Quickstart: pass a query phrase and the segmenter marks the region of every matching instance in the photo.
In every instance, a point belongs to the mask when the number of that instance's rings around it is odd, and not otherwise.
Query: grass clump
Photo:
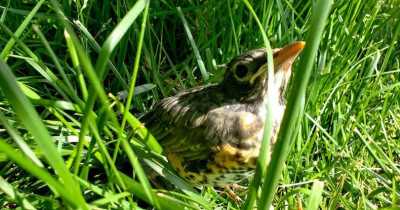
[[[187,88],[219,81],[224,71],[218,67],[245,50],[265,46],[265,36],[273,49],[296,40],[313,40],[320,43],[315,58],[310,60],[309,83],[304,92],[302,111],[296,121],[297,131],[289,139],[290,150],[285,163],[279,162],[273,185],[277,190],[271,204],[278,209],[286,208],[327,209],[395,209],[399,207],[400,157],[400,63],[399,59],[400,7],[396,0],[380,1],[334,1],[320,36],[306,38],[313,28],[312,18],[322,11],[314,8],[320,1],[248,1],[208,1],[96,1],[39,0],[19,1],[4,0],[0,4],[0,208],[48,209],[65,208],[144,209],[238,209],[247,207],[234,203],[210,187],[195,189],[175,175],[162,155],[162,148],[140,122],[140,117],[162,98]],[[157,189],[149,183],[148,169],[160,172],[174,190]],[[295,78],[302,78],[305,60],[294,65]],[[270,204],[260,198],[257,207]],[[259,22],[249,10],[248,5],[253,8]],[[291,88],[287,95],[291,96],[295,89]]]

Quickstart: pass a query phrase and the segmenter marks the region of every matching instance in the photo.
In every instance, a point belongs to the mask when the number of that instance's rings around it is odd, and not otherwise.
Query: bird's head
[[[268,65],[267,64],[267,54],[266,50],[261,48],[249,51],[233,59],[228,65],[222,84],[226,91],[236,98],[242,101],[252,101],[262,99],[266,94],[267,88],[272,88],[267,86]],[[305,42],[298,41],[277,49],[273,49],[274,78],[273,85],[274,83],[273,91],[280,96],[282,96],[291,75],[291,67],[295,59],[304,48]]]

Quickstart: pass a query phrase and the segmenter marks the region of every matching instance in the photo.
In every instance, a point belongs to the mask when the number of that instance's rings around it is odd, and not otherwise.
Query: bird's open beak
[[[275,72],[284,70],[285,71],[289,71],[291,68],[291,66],[296,58],[300,53],[303,49],[305,45],[305,41],[297,41],[283,47],[283,48],[274,49],[273,51],[273,55],[274,69]],[[268,69],[267,67],[267,63],[265,63],[265,64],[261,66],[259,70],[251,77],[250,82],[250,83],[254,83],[255,79],[262,75],[266,75]]]

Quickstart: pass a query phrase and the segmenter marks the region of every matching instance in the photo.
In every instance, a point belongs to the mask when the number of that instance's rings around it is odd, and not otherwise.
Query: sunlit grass
[[[304,99],[304,111],[295,122],[286,121],[297,125],[295,135],[288,133],[285,152],[271,156],[273,165],[261,179],[265,185],[255,206],[268,206],[274,194],[272,204],[277,209],[341,209],[360,209],[393,208],[399,206],[400,142],[400,63],[399,59],[400,7],[397,0],[381,1],[334,1],[327,20],[320,23],[325,27],[321,36],[309,37],[316,24],[311,18],[323,11],[314,1],[250,1],[248,6],[242,1],[211,1],[207,2],[175,1],[70,1],[64,0],[38,1],[4,0],[0,4],[0,208],[18,206],[28,209],[57,209],[63,206],[71,208],[137,209],[251,209],[251,205],[243,206],[232,201],[216,189],[209,187],[196,189],[177,176],[162,155],[162,149],[155,139],[140,122],[140,118],[160,99],[190,87],[220,81],[224,70],[218,67],[243,51],[264,46],[266,37],[274,49],[297,40],[307,40],[307,44],[316,47],[316,58],[306,61],[311,55],[305,52],[294,66],[294,79],[310,76],[308,86],[301,89],[300,99]],[[160,189],[149,181],[158,173],[168,189]],[[295,79],[287,95],[290,103],[299,88]],[[249,12],[249,4],[254,10],[254,15]],[[279,155],[287,156],[286,163]],[[265,30],[265,36],[260,31],[259,26]],[[258,25],[253,15],[260,19]],[[246,192],[240,194],[246,200]],[[297,104],[294,109],[302,110]]]

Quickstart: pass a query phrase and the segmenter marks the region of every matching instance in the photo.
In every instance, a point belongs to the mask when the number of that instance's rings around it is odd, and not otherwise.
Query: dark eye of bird
[[[237,77],[241,78],[245,77],[248,73],[248,68],[244,65],[238,65],[236,68],[236,69],[235,73]]]

